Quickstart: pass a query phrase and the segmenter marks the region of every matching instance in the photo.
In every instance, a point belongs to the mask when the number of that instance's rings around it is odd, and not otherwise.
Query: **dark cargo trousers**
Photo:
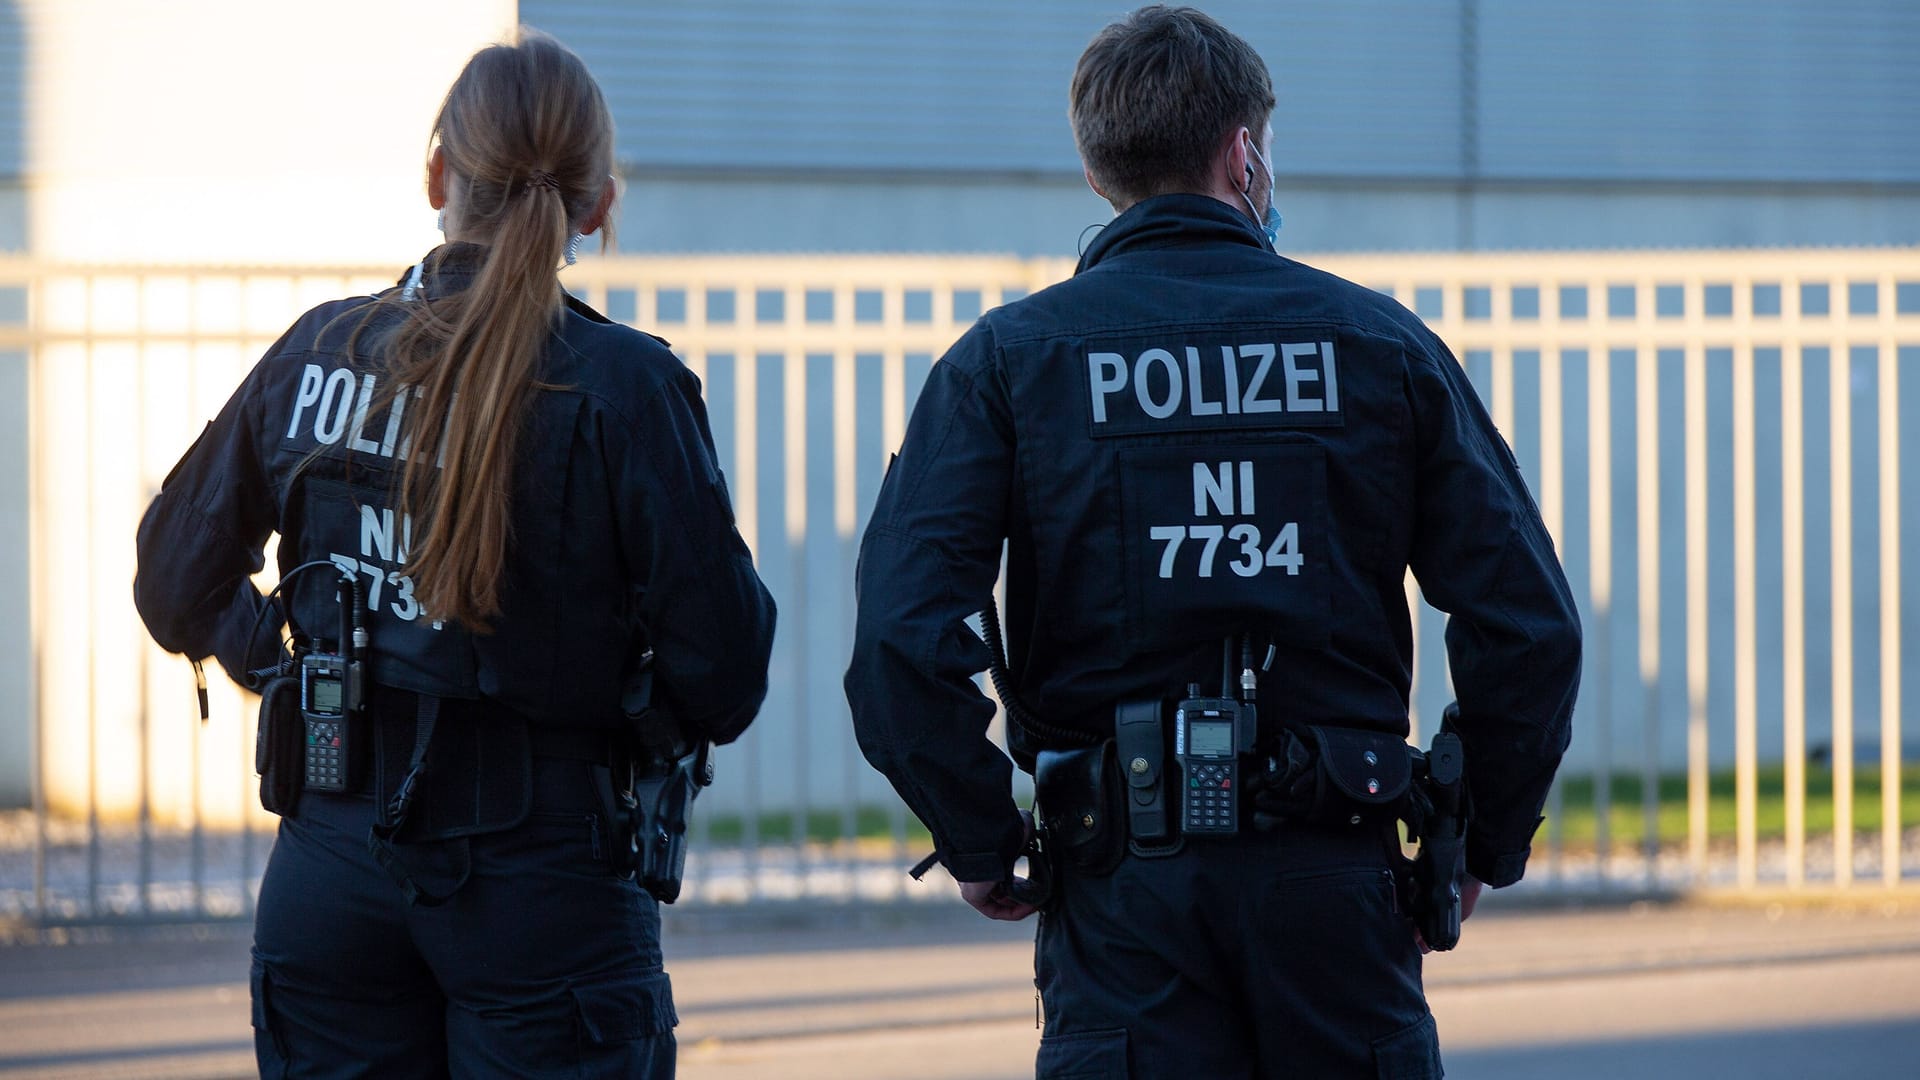
[[[610,838],[586,762],[535,759],[533,811],[524,825],[504,832],[406,849],[423,866],[423,884],[446,888],[469,866],[466,882],[441,906],[411,906],[366,848],[374,804],[368,795],[304,795],[296,818],[283,821],[261,888],[253,956],[252,1001],[258,1063],[262,1077],[672,1077],[676,1018],[660,949],[658,906],[638,885],[613,876],[607,856]]]
[[[1336,830],[1291,825],[1225,840],[1191,840],[1180,854],[1156,860],[1129,855],[1109,877],[1059,872],[1055,904],[1040,917],[1035,974],[1046,1014],[1036,1071],[1041,1080],[1174,1077],[1425,1078],[1442,1076],[1435,1028],[1421,984],[1421,961],[1410,924],[1398,911],[1384,844],[1373,827]]]

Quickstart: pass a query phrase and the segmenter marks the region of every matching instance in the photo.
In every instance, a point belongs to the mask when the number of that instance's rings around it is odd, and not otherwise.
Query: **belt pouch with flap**
[[[1035,794],[1050,853],[1062,865],[1084,874],[1103,875],[1114,870],[1125,850],[1126,838],[1119,808],[1119,792],[1114,773],[1114,742],[1105,739],[1095,746],[1068,750],[1041,750],[1036,755]]]
[[[1164,708],[1161,701],[1154,699],[1121,703],[1116,707],[1115,722],[1116,741],[1120,768],[1125,784],[1130,837],[1137,844],[1156,846],[1174,840],[1165,772]]]
[[[1315,726],[1306,729],[1317,753],[1317,781],[1311,818],[1331,825],[1383,820],[1398,815],[1410,791],[1413,762],[1406,742],[1398,736],[1358,728]]]

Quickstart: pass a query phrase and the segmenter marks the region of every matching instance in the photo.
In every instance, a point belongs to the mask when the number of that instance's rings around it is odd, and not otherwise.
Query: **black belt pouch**
[[[1317,779],[1312,819],[1331,825],[1386,820],[1397,816],[1404,808],[1412,782],[1411,750],[1401,737],[1369,730],[1316,725],[1306,729],[1316,750]]]
[[[1098,876],[1112,872],[1125,852],[1127,834],[1111,739],[1094,746],[1069,750],[1042,750],[1035,756],[1035,799],[1050,855],[1061,865],[1079,873]]]
[[[260,801],[265,810],[284,817],[295,817],[303,785],[304,723],[300,709],[300,681],[297,673],[273,678],[262,687],[256,735],[255,766],[260,778]]]

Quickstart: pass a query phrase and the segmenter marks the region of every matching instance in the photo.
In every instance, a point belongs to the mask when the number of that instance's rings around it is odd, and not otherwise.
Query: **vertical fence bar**
[[[1684,392],[1686,527],[1686,633],[1688,722],[1687,743],[1688,860],[1691,879],[1698,884],[1707,873],[1710,781],[1707,699],[1708,685],[1708,615],[1706,381],[1705,347],[1697,340],[1690,342],[1685,351]]]
[[[758,441],[758,356],[749,343],[743,341],[734,353],[736,468],[739,474],[736,523],[750,549],[760,558],[758,522],[759,488]],[[752,900],[760,892],[760,829],[763,739],[754,739],[745,756],[745,791],[741,837],[746,896]],[[700,296],[702,329],[706,328],[704,305],[705,283],[689,287],[689,308],[696,293]]]
[[[1539,361],[1540,457],[1540,488],[1538,505],[1545,526],[1559,547],[1564,550],[1564,446],[1562,363],[1561,351],[1556,348],[1542,348]],[[1546,810],[1548,821],[1548,853],[1547,876],[1550,885],[1562,884],[1564,871],[1564,805],[1563,782],[1558,777],[1549,789]],[[1542,284],[1542,305],[1548,303],[1548,287]],[[1557,306],[1557,295],[1551,302]]]
[[[46,405],[45,357],[38,332],[27,353],[30,410],[28,420],[29,493],[32,510],[28,531],[31,542],[29,583],[33,645],[29,732],[31,745],[30,796],[33,812],[33,888],[35,917],[44,921],[48,916],[47,876],[48,812],[46,735],[43,703],[46,672],[46,617],[50,589],[42,571],[50,550],[46,527],[50,516],[45,507],[48,486],[44,472],[48,465],[43,447],[50,412]],[[43,276],[34,276],[30,298],[30,329],[44,331],[47,283]]]
[[[782,499],[789,556],[793,616],[801,625],[801,631],[788,637],[793,692],[794,794],[791,831],[795,874],[804,896],[808,871],[807,834],[811,800],[811,694],[810,635],[805,628],[809,613],[808,564],[807,401],[810,360],[804,351],[791,347],[785,355],[783,385],[783,440],[784,470]]]
[[[1409,743],[1416,745],[1422,745],[1421,718],[1418,703],[1423,686],[1420,676],[1420,666],[1419,659],[1423,646],[1419,629],[1422,600],[1415,577],[1410,570],[1404,575],[1403,588],[1409,615],[1409,627],[1415,661],[1411,666],[1408,698],[1409,706]]]
[[[1892,888],[1902,879],[1902,844],[1901,799],[1903,779],[1901,744],[1901,630],[1900,485],[1899,380],[1897,343],[1889,337],[1880,342],[1878,384],[1880,613],[1882,882]]]
[[[1854,763],[1853,668],[1852,477],[1851,387],[1852,355],[1845,340],[1834,342],[1830,362],[1831,565],[1832,615],[1832,754],[1834,797],[1834,883],[1841,888],[1851,885],[1853,874],[1853,781]]]
[[[1790,342],[1782,348],[1781,390],[1782,546],[1782,651],[1786,882],[1790,889],[1804,884],[1806,856],[1805,599],[1804,500],[1803,357],[1799,344]]]
[[[152,771],[152,721],[148,686],[151,650],[150,643],[136,630],[132,648],[136,657],[139,790],[138,817],[138,881],[137,910],[145,917],[152,917],[153,854]],[[148,474],[146,458],[146,376],[148,355],[145,348],[136,346],[134,374],[135,410],[132,444],[138,463],[136,474],[143,482]],[[136,277],[136,327],[143,332],[147,329],[146,305],[147,283],[144,277]]]
[[[905,351],[897,337],[890,337],[882,356],[882,475],[903,442],[907,415],[912,403],[906,400]],[[908,849],[909,813],[904,802],[896,798],[891,800],[892,862],[902,866],[912,864]],[[905,895],[906,881],[904,875],[889,875],[897,895]],[[990,306],[983,290],[983,306]]]
[[[1642,767],[1643,852],[1645,861],[1645,884],[1650,890],[1657,882],[1659,853],[1661,682],[1660,587],[1660,471],[1658,407],[1659,352],[1644,343],[1638,350],[1636,375],[1637,597],[1639,632],[1639,672],[1642,683],[1643,734]]]
[[[1611,742],[1613,661],[1612,636],[1612,470],[1611,355],[1603,341],[1595,341],[1588,354],[1589,436],[1589,486],[1590,588],[1595,629],[1589,639],[1593,644],[1596,674],[1593,686],[1594,767],[1593,804],[1595,819],[1594,842],[1598,886],[1606,887],[1609,875],[1612,753]],[[1604,287],[1593,294],[1604,298]]]
[[[833,398],[834,534],[839,566],[838,583],[845,616],[841,621],[839,646],[834,656],[843,657],[851,654],[853,582],[851,578],[857,542],[856,533],[858,520],[856,438],[858,421],[857,373],[853,351],[842,345],[833,355]],[[850,723],[841,723],[839,739],[846,752],[841,805],[841,829],[845,843],[845,865],[850,889],[857,898],[859,865],[858,778],[860,759]]]
[[[189,773],[191,818],[190,869],[192,911],[195,916],[205,915],[205,846],[202,793],[202,752],[204,725],[196,720],[192,725],[189,746],[191,757]],[[198,389],[202,359],[199,348],[200,312],[199,279],[193,279],[189,300],[189,356],[186,366],[186,400],[197,410],[200,397]],[[242,278],[238,283],[241,297],[245,296],[245,282]]]
[[[1734,463],[1735,717],[1737,881],[1742,888],[1750,888],[1757,882],[1757,700],[1756,618],[1755,453],[1755,399],[1753,349],[1744,341],[1733,351],[1733,419]]]
[[[101,866],[100,821],[98,791],[100,757],[97,649],[92,647],[98,630],[96,583],[88,573],[83,623],[87,633],[86,691],[87,757],[87,823],[86,892],[90,917],[101,916],[99,891]],[[86,486],[85,517],[87,567],[97,566],[97,527],[99,492],[97,483],[95,441],[97,433],[91,404],[95,399],[94,289],[97,283],[89,278],[86,291],[85,324],[87,337],[83,355],[83,401],[88,403],[85,431],[83,482]]]

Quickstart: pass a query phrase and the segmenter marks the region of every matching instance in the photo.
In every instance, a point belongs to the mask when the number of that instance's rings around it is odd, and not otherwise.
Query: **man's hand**
[[[959,886],[963,899],[982,914],[991,919],[1007,921],[1019,921],[1031,915],[1038,910],[1035,906],[1015,900],[1009,892],[1009,882],[961,882]]]
[[[988,918],[1005,921],[1019,921],[1035,913],[1038,907],[1015,898],[1014,891],[1016,883],[1024,885],[1027,879],[1010,875],[1007,880],[994,882],[960,882],[959,887],[964,900]],[[1035,830],[1035,821],[1030,811],[1021,810],[1020,814],[1023,824],[1023,849],[1032,841]]]
[[[1470,917],[1484,888],[1484,884],[1470,874],[1462,873],[1458,885],[1460,893],[1460,916],[1463,923]],[[1424,955],[1432,951],[1416,926],[1414,930],[1414,938],[1420,952]]]

